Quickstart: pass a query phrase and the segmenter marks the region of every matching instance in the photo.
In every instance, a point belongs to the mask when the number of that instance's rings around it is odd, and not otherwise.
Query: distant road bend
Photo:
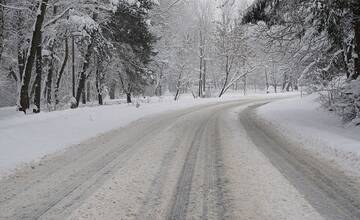
[[[337,219],[360,219],[360,185],[335,167],[317,159],[312,155],[282,138],[273,131],[261,126],[253,116],[257,107],[273,100],[249,99],[245,100],[204,105],[145,118],[72,147],[65,151],[49,156],[31,168],[26,167],[19,170],[12,176],[6,179],[0,180],[0,219],[181,219]]]

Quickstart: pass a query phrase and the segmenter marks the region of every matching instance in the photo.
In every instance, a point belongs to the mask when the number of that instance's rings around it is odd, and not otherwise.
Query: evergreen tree
[[[107,31],[107,35],[112,41],[118,57],[122,64],[122,70],[119,74],[121,84],[127,96],[127,101],[131,103],[131,94],[133,93],[142,92],[142,90],[147,83],[147,66],[151,60],[152,56],[156,54],[153,51],[153,45],[156,40],[150,29],[149,11],[153,8],[153,2],[148,0],[141,0],[134,4],[122,0],[117,7],[115,12],[110,19],[110,21],[106,23],[103,29]]]

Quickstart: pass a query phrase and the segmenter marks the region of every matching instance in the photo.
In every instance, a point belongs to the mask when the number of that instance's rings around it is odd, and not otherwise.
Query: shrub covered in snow
[[[349,122],[351,121],[357,125],[360,125],[360,79],[356,79],[344,84],[344,85],[336,95],[334,98],[333,106],[335,111],[342,116],[342,117],[345,122]]]

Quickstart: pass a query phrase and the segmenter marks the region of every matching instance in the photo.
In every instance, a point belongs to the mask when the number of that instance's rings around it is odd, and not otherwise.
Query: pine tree
[[[147,83],[146,78],[147,70],[146,66],[151,62],[151,57],[156,54],[153,51],[153,45],[156,40],[155,36],[151,33],[148,22],[149,16],[148,12],[152,9],[153,5],[152,1],[146,0],[141,0],[136,4],[132,4],[125,1],[121,1],[118,6],[117,9],[104,29],[104,30],[108,30],[107,35],[112,41],[116,50],[116,52],[123,65],[123,69],[119,76],[124,92],[127,96],[127,102],[131,102],[131,94],[134,92],[141,92],[141,91]]]

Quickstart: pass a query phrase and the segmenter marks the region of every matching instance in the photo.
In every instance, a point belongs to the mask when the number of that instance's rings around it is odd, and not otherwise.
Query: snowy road
[[[313,159],[300,150],[294,150],[284,141],[264,130],[251,120],[252,106],[265,102],[258,99],[205,105],[145,118],[137,121],[124,128],[115,130],[48,157],[35,167],[21,169],[11,178],[0,181],[0,219],[360,219],[359,184],[332,166]]]

